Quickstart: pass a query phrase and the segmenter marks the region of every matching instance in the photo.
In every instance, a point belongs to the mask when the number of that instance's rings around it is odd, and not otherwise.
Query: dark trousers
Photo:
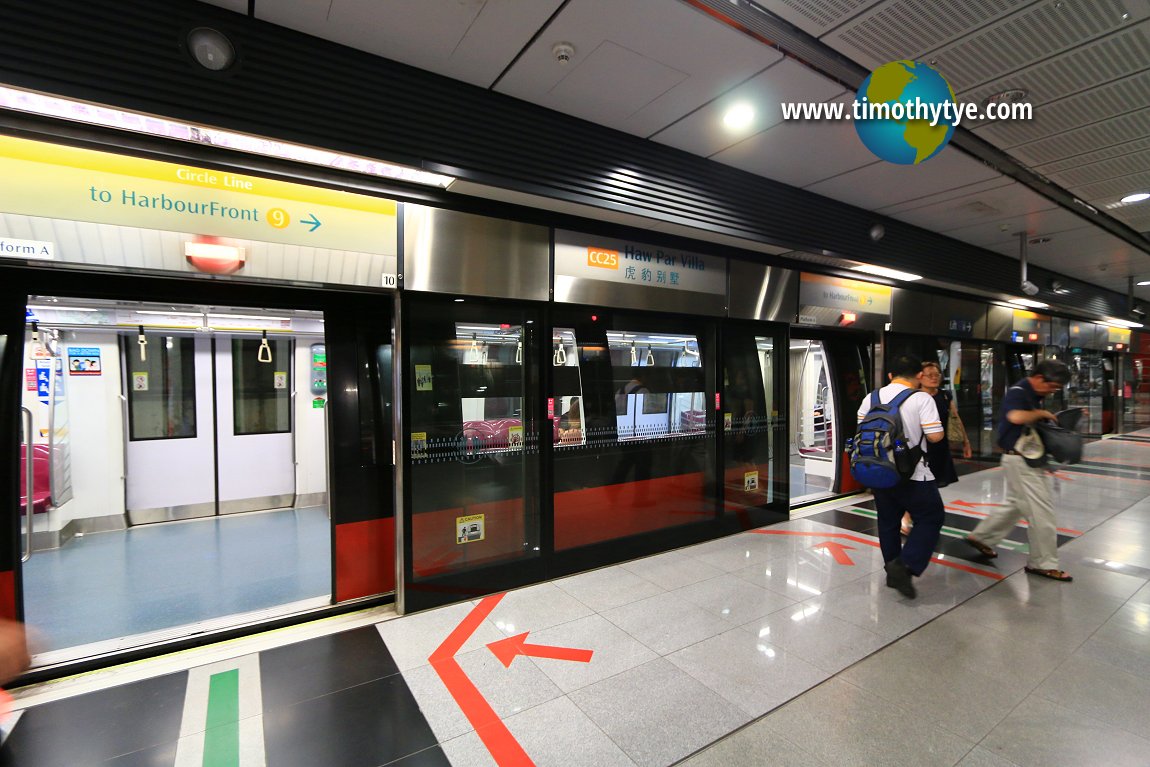
[[[929,563],[939,537],[945,514],[943,503],[935,481],[906,481],[892,488],[873,490],[877,514],[880,546],[885,563],[900,557],[912,574],[921,575]],[[901,539],[900,530],[901,519],[904,511],[909,512],[913,521],[913,526],[904,546]]]

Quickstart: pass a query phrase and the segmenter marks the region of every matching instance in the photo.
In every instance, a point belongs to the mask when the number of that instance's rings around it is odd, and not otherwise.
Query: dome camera
[[[1033,296],[1039,293],[1040,289],[1036,284],[1028,280],[1026,280],[1021,283],[1021,289],[1027,296]]]
[[[875,224],[870,228],[869,235],[872,240],[873,241],[877,242],[882,239],[885,234],[885,227],[881,224]]]

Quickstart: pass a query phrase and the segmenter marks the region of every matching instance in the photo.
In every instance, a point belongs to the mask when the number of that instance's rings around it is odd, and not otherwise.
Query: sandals
[[[968,536],[963,539],[966,543],[974,548],[984,557],[990,559],[996,558],[998,556],[998,552],[993,548],[982,542],[972,537]]]
[[[1025,572],[1058,581],[1069,582],[1074,579],[1067,572],[1057,569],[1042,569],[1025,566]]]

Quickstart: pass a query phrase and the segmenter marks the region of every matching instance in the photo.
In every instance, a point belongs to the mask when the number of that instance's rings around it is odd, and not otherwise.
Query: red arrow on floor
[[[810,547],[813,549],[825,549],[830,552],[838,564],[853,566],[855,564],[846,552],[855,548],[836,542],[823,542]]]
[[[993,503],[973,503],[962,500],[950,501],[951,505],[970,508],[979,507],[986,507],[993,506],[995,507],[1002,506],[1005,504]]]
[[[582,649],[542,645],[526,644],[526,638],[530,632],[524,633],[490,643],[486,645],[505,667],[509,667],[517,655],[524,655],[545,658],[583,662],[589,662],[594,651]]]

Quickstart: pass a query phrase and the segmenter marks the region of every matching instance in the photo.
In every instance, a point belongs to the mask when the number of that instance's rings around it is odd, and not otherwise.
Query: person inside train
[[[559,422],[559,440],[561,444],[582,443],[582,420],[580,398],[576,396],[571,398],[568,408],[561,416]]]
[[[938,410],[939,419],[945,425],[954,423],[961,434],[963,458],[969,459],[972,455],[971,443],[959,416],[954,399],[950,393],[941,389],[942,374],[939,364],[931,359],[923,363],[922,390],[932,397]],[[938,487],[942,488],[959,480],[948,440],[927,443],[926,458]],[[912,522],[909,514],[905,514],[902,521],[901,534],[905,536],[909,534]]]

